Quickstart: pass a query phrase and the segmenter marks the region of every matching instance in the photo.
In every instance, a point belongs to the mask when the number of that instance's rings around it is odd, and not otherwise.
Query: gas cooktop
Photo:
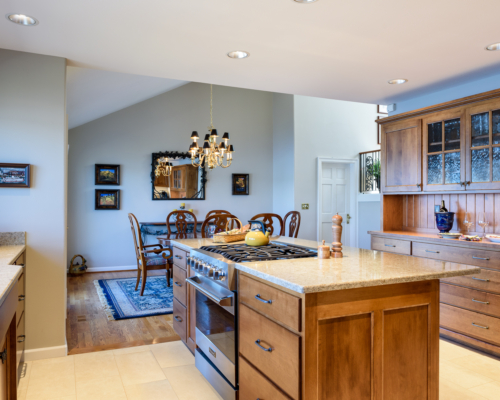
[[[235,262],[249,262],[273,260],[293,259],[300,258],[317,257],[317,251],[314,249],[275,242],[271,242],[270,244],[263,246],[256,247],[243,244],[231,244],[212,246],[204,246],[199,249],[209,252],[219,254],[228,259]]]

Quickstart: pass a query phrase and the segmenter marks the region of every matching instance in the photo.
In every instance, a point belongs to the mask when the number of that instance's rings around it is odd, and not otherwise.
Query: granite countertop
[[[17,265],[11,265],[25,249],[24,238],[24,232],[18,232],[14,233],[0,233],[0,307],[10,291],[17,281],[22,271],[22,267]]]
[[[289,289],[299,293],[309,293],[365,287],[444,278],[457,276],[479,274],[481,268],[465,265],[369,250],[345,247],[343,251],[344,257],[322,260],[315,258],[304,258],[285,260],[250,262],[236,264],[237,269],[254,276]],[[214,245],[210,239],[172,240],[173,245],[188,250],[206,245]],[[319,242],[283,237],[273,237],[272,241],[316,248]]]

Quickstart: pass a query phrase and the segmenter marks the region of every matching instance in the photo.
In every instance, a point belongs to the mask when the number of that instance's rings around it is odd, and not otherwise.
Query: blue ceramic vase
[[[452,229],[454,221],[454,217],[455,213],[453,212],[437,212],[439,213],[435,213],[436,219],[436,225],[440,232],[441,233],[446,233],[450,231]]]

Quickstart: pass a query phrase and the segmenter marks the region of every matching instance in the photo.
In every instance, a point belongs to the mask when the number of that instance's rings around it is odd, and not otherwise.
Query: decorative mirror
[[[207,180],[206,175],[205,162],[199,168],[192,165],[190,152],[160,152],[152,154],[152,170],[151,174],[152,188],[152,200],[176,200],[180,199],[199,200],[205,200],[205,188]],[[166,166],[158,175],[155,173],[158,165],[163,159],[168,159]]]

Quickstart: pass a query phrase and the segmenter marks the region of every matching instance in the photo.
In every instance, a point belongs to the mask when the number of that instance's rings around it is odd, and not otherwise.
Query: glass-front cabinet
[[[500,99],[489,103],[467,109],[467,153],[466,182],[468,190],[496,190],[500,189]]]
[[[465,113],[462,111],[444,111],[423,119],[423,177],[424,191],[450,191],[465,190],[466,174],[466,163],[465,150],[466,146],[465,133]]]

